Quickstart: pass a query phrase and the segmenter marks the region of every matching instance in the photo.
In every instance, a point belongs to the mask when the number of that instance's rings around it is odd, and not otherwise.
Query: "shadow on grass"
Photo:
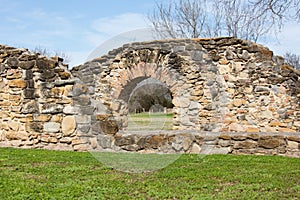
[[[105,165],[114,169],[120,171],[128,173],[142,173],[151,172],[159,170],[168,166],[180,158],[181,154],[162,154],[148,153],[126,152],[90,152],[96,159]]]

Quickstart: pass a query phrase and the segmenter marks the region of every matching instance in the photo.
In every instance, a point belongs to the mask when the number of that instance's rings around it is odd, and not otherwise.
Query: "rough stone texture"
[[[56,133],[60,131],[60,123],[52,122],[48,122],[44,124],[44,130],[45,132],[49,132]]]
[[[73,116],[67,116],[63,118],[62,123],[62,132],[64,136],[69,136],[74,132],[76,128],[76,124],[75,117]]]
[[[157,41],[128,44],[109,52],[108,54],[88,62],[69,71],[59,57],[49,58],[21,49],[0,45],[0,145],[29,148],[88,150],[92,149],[99,150],[103,149],[116,150],[175,153],[182,152],[201,153],[205,152],[214,153],[257,154],[299,156],[300,130],[300,72],[284,64],[282,57],[274,56],[272,51],[258,44],[230,37],[226,38],[196,39],[184,39]],[[124,132],[128,123],[128,99],[135,85],[150,77],[158,80],[170,90],[174,107],[173,131],[128,133]]]
[[[90,94],[95,101],[107,107],[101,111],[111,115],[111,119],[115,119],[119,125],[126,127],[127,103],[127,97],[132,91],[129,83],[145,80],[142,77],[151,77],[157,79],[169,88],[173,97],[174,124],[173,129],[186,130],[248,132],[299,132],[299,107],[300,87],[299,78],[300,72],[284,64],[282,58],[274,56],[272,51],[260,45],[234,38],[214,38],[212,39],[183,39],[136,43],[131,44],[112,51],[106,56],[93,60],[73,69],[72,73],[79,78],[86,84],[95,88]],[[274,121],[287,126],[275,125]],[[185,51],[177,51],[177,49],[185,49]]]

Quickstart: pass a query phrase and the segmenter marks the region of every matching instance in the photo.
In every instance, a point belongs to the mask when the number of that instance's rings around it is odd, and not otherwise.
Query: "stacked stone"
[[[50,58],[30,52],[26,49],[19,49],[6,46],[0,46],[1,87],[0,112],[1,129],[0,136],[3,146],[13,146],[27,148],[64,149],[75,149],[78,143],[75,118],[74,114],[76,114],[73,99],[73,88],[75,82],[67,68],[67,66],[62,63],[63,59],[56,57]]]
[[[117,146],[119,151],[131,151],[145,153],[177,153],[210,154],[234,154],[241,155],[239,154],[269,155],[278,155],[294,157],[300,157],[300,138],[299,134],[293,133],[284,133],[280,134],[276,133],[264,133],[260,134],[254,133],[223,133],[201,132],[193,130],[165,131],[162,133],[159,131],[154,131],[150,134],[146,131],[119,133],[115,135],[113,143]]]
[[[299,156],[300,106],[300,72],[283,63],[283,58],[273,56],[272,52],[263,46],[234,38],[214,38],[210,39],[185,39],[145,42],[126,45],[103,56],[73,69],[71,74],[60,58],[49,58],[20,49],[0,45],[0,121],[1,125],[0,136],[1,146],[12,146],[28,148],[63,149],[77,150],[102,149],[149,152],[164,152],[168,153],[185,152],[199,153],[205,150],[239,154],[279,154]],[[128,107],[127,103],[129,96],[126,92],[131,92],[135,85],[148,77],[154,78],[165,84],[170,90],[173,97],[174,129],[179,132],[133,134],[120,131],[127,124]],[[212,132],[240,132],[236,135],[228,134],[222,135]],[[243,134],[246,132],[265,132],[257,134]],[[279,134],[265,134],[268,132],[284,132]],[[291,136],[291,132],[299,132]]]
[[[84,77],[98,77],[92,85],[96,88],[94,98],[104,106],[100,113],[109,114],[112,120],[117,118],[121,124],[126,126],[126,118],[128,109],[126,100],[120,100],[119,95],[126,89],[126,85],[131,83],[141,76],[155,78],[168,86],[172,92],[174,108],[174,130],[194,129],[203,131],[262,132],[292,132],[299,131],[299,72],[283,64],[283,58],[273,56],[273,52],[260,45],[230,37],[228,38],[196,39],[184,39],[133,43],[112,51],[108,55],[82,65],[78,71],[83,72]]]
[[[221,99],[226,99],[225,104],[217,101],[219,106],[223,104],[224,112],[218,112],[223,114],[221,124],[223,123],[222,129],[218,129],[218,131],[243,132],[294,132],[299,131],[299,83],[299,72],[288,66],[283,64],[283,59],[279,57],[274,57],[272,52],[266,48],[255,44],[243,41],[236,44],[228,43],[229,47],[225,42],[221,47],[213,48],[218,50],[216,53],[218,59],[214,59],[218,70],[216,81],[222,90],[223,96],[219,91],[217,95],[222,97]]]

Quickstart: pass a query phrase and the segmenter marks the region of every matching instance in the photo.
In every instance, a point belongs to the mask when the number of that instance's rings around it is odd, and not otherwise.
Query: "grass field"
[[[173,114],[156,113],[152,113],[144,112],[145,113],[141,113],[133,114],[134,113],[129,114],[127,131],[128,130],[136,131],[139,130],[172,130],[173,126]]]
[[[0,199],[107,199],[300,199],[300,159],[280,157],[256,156],[212,155],[201,157],[197,155],[183,155],[177,160],[166,168],[149,173],[139,173],[133,174],[121,172],[104,165],[87,152],[72,152],[37,150],[25,150],[6,148],[0,148]]]

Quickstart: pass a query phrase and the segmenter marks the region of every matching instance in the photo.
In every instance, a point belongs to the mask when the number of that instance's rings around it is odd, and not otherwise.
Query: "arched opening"
[[[128,120],[127,127],[124,128],[127,130],[169,130],[173,129],[173,108],[174,106],[172,102],[173,96],[169,89],[167,85],[158,80],[154,78],[145,76],[136,78],[127,83],[124,87],[119,96],[119,99],[121,99],[127,104],[128,112]]]

